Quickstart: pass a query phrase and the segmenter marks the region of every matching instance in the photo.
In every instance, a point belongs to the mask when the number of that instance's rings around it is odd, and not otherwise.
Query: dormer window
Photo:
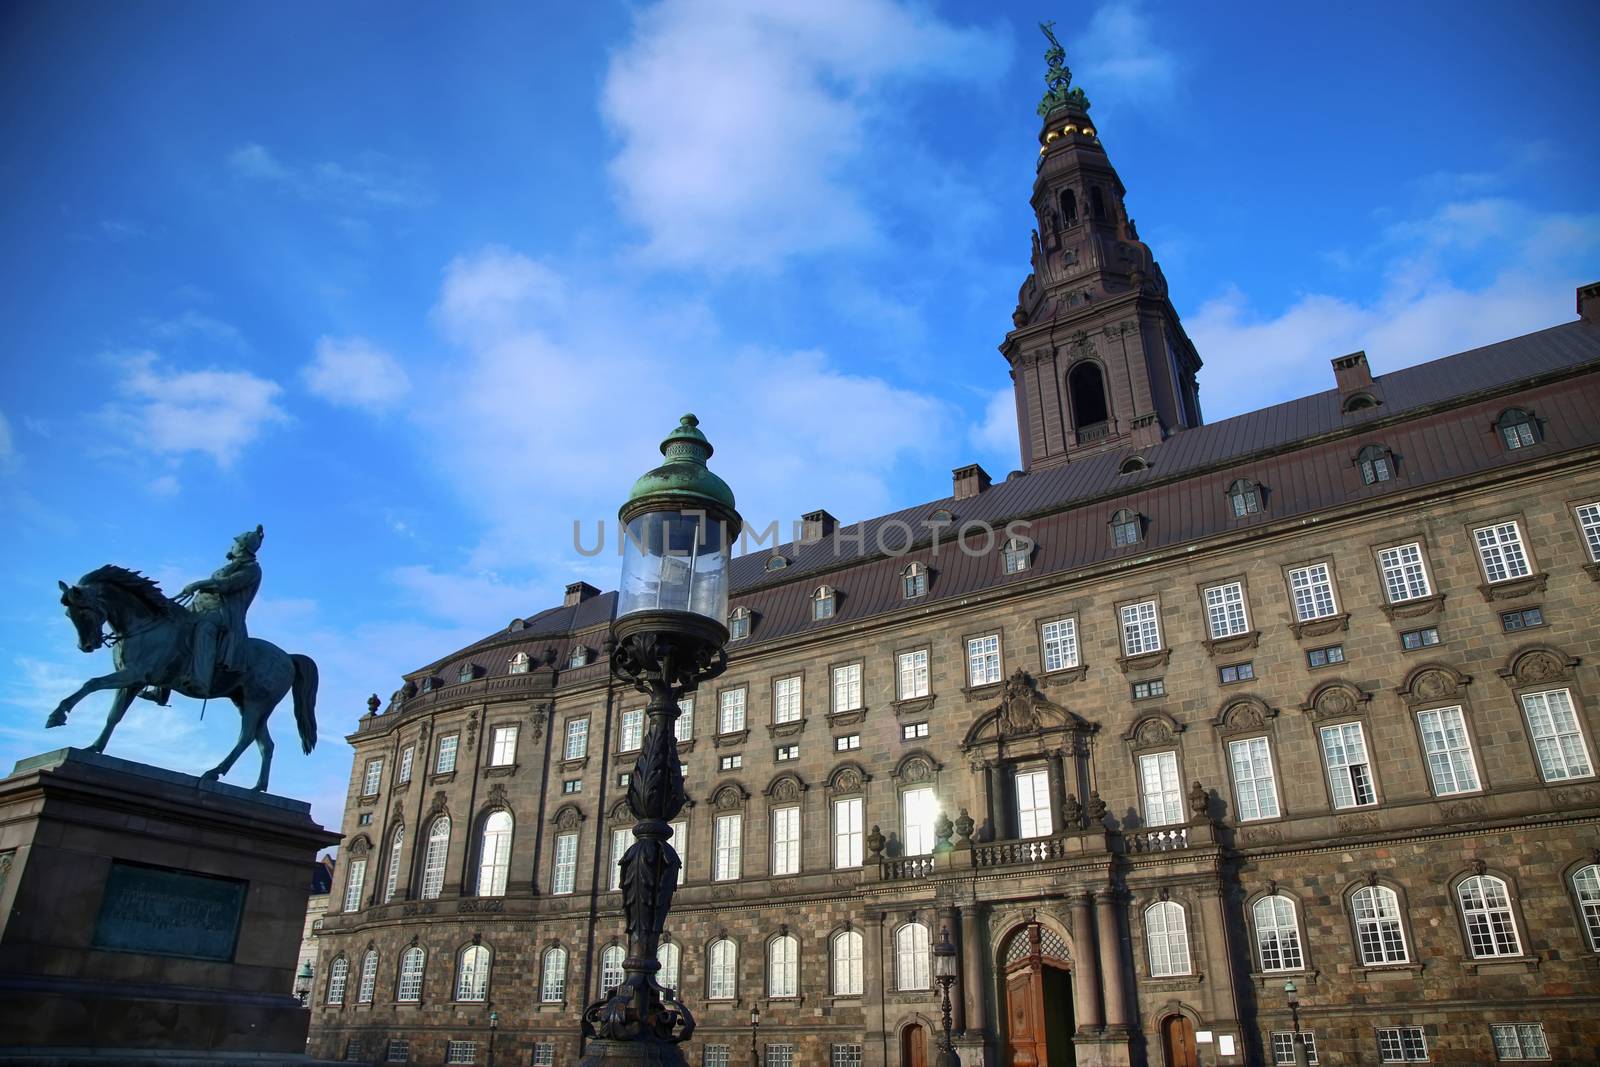
[[[750,633],[751,621],[751,614],[748,608],[742,606],[737,608],[730,614],[728,626],[730,640],[740,640],[748,637]]]
[[[1394,462],[1392,454],[1380,445],[1369,445],[1359,451],[1356,460],[1364,485],[1370,485],[1391,480],[1394,476]]]
[[[460,667],[457,676],[457,682],[460,683],[468,682],[474,679],[475,675],[474,667],[470,664],[465,664]]]
[[[950,524],[955,522],[955,515],[949,508],[938,508],[929,516],[929,521],[941,524]]]
[[[912,599],[923,596],[927,591],[927,567],[920,563],[913,562],[906,567],[903,572],[903,589],[905,599]]]
[[[435,686],[435,678],[431,676],[426,676],[421,681],[420,688],[422,692],[430,692],[434,690]]]
[[[1032,543],[1022,538],[1012,538],[1006,541],[1002,549],[1004,573],[1009,574],[1019,573],[1028,570],[1031,555]]]
[[[1343,405],[1343,412],[1348,414],[1375,408],[1378,402],[1370,393],[1355,393],[1347,398]]]
[[[1496,421],[1496,426],[1502,442],[1508,451],[1531,446],[1539,440],[1537,421],[1528,411],[1518,408],[1511,408],[1503,412]]]
[[[586,646],[580,645],[575,645],[572,649],[569,657],[568,668],[575,668],[585,666],[589,661],[589,650]]]
[[[1123,461],[1119,468],[1119,474],[1128,475],[1149,469],[1149,463],[1141,456],[1132,456]]]
[[[812,615],[814,621],[819,621],[834,617],[836,604],[836,596],[833,587],[827,585],[823,585],[818,587],[812,595]]]
[[[786,567],[788,562],[785,557],[775,554],[766,561],[765,569],[770,572],[780,570]]]
[[[1252,481],[1241,479],[1234,482],[1228,487],[1228,496],[1234,517],[1239,518],[1258,513],[1262,510],[1262,496],[1260,486]]]
[[[529,672],[530,668],[530,658],[526,652],[518,652],[510,659],[509,674],[525,674]]]
[[[1116,511],[1110,521],[1111,532],[1115,546],[1120,547],[1138,544],[1142,539],[1142,526],[1141,517],[1136,513],[1126,509]]]

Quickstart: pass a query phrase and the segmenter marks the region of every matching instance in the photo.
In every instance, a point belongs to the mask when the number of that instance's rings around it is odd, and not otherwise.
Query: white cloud
[[[13,437],[9,422],[3,413],[0,413],[0,470],[14,462],[16,458],[16,451]]]
[[[139,352],[110,358],[120,377],[116,386],[119,397],[104,408],[101,414],[124,447],[170,457],[202,452],[225,468],[269,426],[289,419],[276,400],[283,390],[276,383],[241,370],[168,370],[153,352]]]
[[[873,135],[880,122],[892,117],[892,92],[898,83],[912,79],[968,79],[1003,71],[1007,44],[992,34],[952,26],[923,9],[884,0],[793,0],[751,6],[738,0],[665,0],[637,14],[632,39],[612,58],[602,95],[602,113],[623,143],[610,168],[625,213],[646,229],[645,256],[652,261],[717,269],[770,267],[781,257],[863,244],[877,235],[875,213],[847,172],[867,159],[903,158],[905,146]]]
[[[1137,3],[1106,3],[1094,13],[1083,34],[1063,41],[1069,67],[1074,69],[1074,84],[1083,87],[1094,104],[1104,99],[1115,105],[1156,103],[1168,97],[1176,87],[1181,66],[1176,55],[1157,42],[1156,24]]]
[[[973,443],[986,458],[996,462],[996,467],[990,471],[992,476],[1001,477],[1020,464],[1019,442],[1015,392],[1010,387],[994,391],[986,404],[983,420],[971,428],[970,437]]]
[[[227,160],[230,169],[240,178],[279,185],[308,200],[383,208],[413,208],[429,203],[431,196],[419,178],[395,161],[378,153],[362,153],[349,162],[325,161],[297,165],[283,162],[262,144],[248,143],[231,152]]]
[[[230,324],[192,310],[188,310],[173,318],[148,323],[151,334],[164,342],[179,342],[194,337],[210,342],[225,344],[240,350],[248,349],[248,344],[238,329]]]
[[[178,478],[170,473],[153,478],[147,485],[147,490],[153,495],[159,497],[170,497],[175,496],[181,491],[181,484]]]
[[[313,393],[334,404],[379,412],[393,408],[403,400],[410,388],[409,376],[391,354],[360,338],[338,339],[324,336],[317,341],[315,359],[300,372],[307,386]]]

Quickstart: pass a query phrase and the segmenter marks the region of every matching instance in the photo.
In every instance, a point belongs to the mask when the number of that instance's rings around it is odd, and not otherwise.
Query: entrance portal
[[[1072,980],[1066,944],[1058,933],[1035,922],[1018,929],[1007,942],[1002,955],[1005,987],[1007,1067],[1073,1067],[1075,1060]]]
[[[901,1067],[927,1067],[927,1041],[924,1028],[919,1024],[912,1024],[903,1028],[901,1035]]]
[[[1188,1018],[1180,1014],[1168,1015],[1163,1021],[1161,1028],[1166,1067],[1199,1067],[1199,1062],[1193,1026]]]

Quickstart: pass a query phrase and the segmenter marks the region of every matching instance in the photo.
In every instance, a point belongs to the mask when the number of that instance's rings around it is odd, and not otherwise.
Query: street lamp
[[[948,926],[941,928],[940,941],[932,947],[934,975],[942,990],[942,1012],[943,1034],[938,1067],[959,1067],[959,1060],[954,1049],[952,1035],[952,1009],[950,997],[950,987],[956,980],[956,962],[957,950],[951,939]]]
[[[307,1005],[314,978],[312,966],[310,960],[304,960],[295,978],[294,992],[302,1005]]]
[[[732,542],[743,528],[731,489],[705,465],[714,450],[688,414],[659,446],[666,462],[639,478],[619,512],[624,536],[621,582],[612,634],[611,671],[648,696],[648,731],[630,777],[626,800],[636,821],[633,842],[622,859],[621,883],[629,944],[622,983],[585,1009],[581,1027],[589,1041],[580,1067],[627,1064],[654,1067],[687,1067],[679,1044],[691,1037],[696,1023],[674,990],[663,989],[655,980],[660,968],[657,952],[682,863],[670,843],[671,823],[687,802],[674,734],[680,699],[726,669],[728,578]]]
[[[758,1043],[758,1030],[760,1019],[760,1009],[758,1004],[752,1003],[750,1015],[752,1034],[752,1061],[753,1067],[761,1067],[761,1061]]]
[[[490,1010],[488,1017],[489,1037],[487,1063],[487,1067],[494,1067],[495,1059],[495,1041],[499,1015],[496,1010]]]
[[[1297,993],[1297,988],[1291,979],[1284,983],[1284,991],[1292,1017],[1291,1046],[1294,1064],[1298,1067],[1308,1067],[1309,1061],[1299,1022],[1298,1011],[1300,1004]]]

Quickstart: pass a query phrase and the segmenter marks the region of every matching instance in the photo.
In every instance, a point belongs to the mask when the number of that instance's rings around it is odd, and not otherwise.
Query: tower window
[[[1378,445],[1369,445],[1360,450],[1355,461],[1360,471],[1363,483],[1369,485],[1390,480],[1394,477],[1394,459],[1389,451]]]
[[[1061,217],[1064,226],[1075,226],[1078,222],[1078,209],[1076,193],[1073,189],[1069,188],[1062,191],[1060,198]]]
[[[1517,408],[1511,408],[1502,413],[1496,421],[1496,426],[1503,444],[1507,450],[1514,450],[1534,445],[1539,439],[1538,428],[1535,420],[1527,411]]]
[[[1141,520],[1139,515],[1127,509],[1116,511],[1110,522],[1114,545],[1120,547],[1139,543],[1141,539]]]
[[[1107,217],[1106,208],[1102,191],[1099,187],[1091,187],[1090,194],[1091,213],[1094,221],[1106,221]]]
[[[1229,485],[1228,494],[1233,515],[1237,518],[1259,513],[1262,509],[1260,485],[1251,481],[1240,479]]]
[[[1068,373],[1068,388],[1074,427],[1079,433],[1080,444],[1086,430],[1106,423],[1109,415],[1103,378],[1099,366],[1092,361],[1084,360],[1075,365]]]

